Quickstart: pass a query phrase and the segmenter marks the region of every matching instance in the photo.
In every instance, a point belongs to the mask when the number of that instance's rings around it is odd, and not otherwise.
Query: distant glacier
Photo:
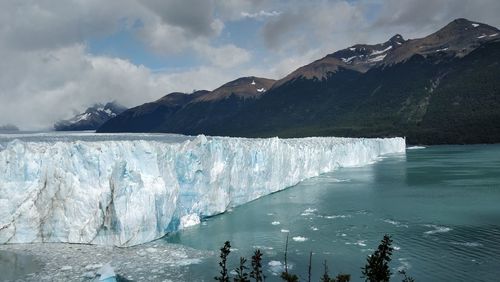
[[[200,222],[203,217],[219,214],[231,208],[294,185],[302,180],[343,167],[359,166],[372,163],[385,153],[405,153],[405,142],[404,138],[370,139],[317,137],[294,139],[255,139],[220,137],[138,134],[97,135],[87,134],[31,135],[0,135],[0,243],[61,242],[129,246],[144,243],[161,237],[168,233]]]

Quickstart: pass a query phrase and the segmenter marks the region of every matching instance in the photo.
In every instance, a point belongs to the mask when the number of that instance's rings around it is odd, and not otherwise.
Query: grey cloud
[[[326,54],[357,43],[372,43],[383,42],[396,33],[400,33],[407,38],[413,38],[426,35],[436,30],[456,18],[463,17],[493,25],[499,27],[500,19],[497,14],[500,9],[500,0],[418,0],[387,0],[353,1],[342,0],[330,1],[296,1],[292,0],[287,2],[288,5],[276,5],[282,12],[279,16],[268,19],[261,31],[262,38],[270,50],[282,52],[295,52],[304,53],[313,48],[323,49]]]
[[[278,49],[288,43],[297,41],[300,36],[301,38],[300,32],[302,29],[307,18],[307,13],[300,13],[297,11],[287,11],[278,16],[276,19],[272,19],[267,22],[263,28],[262,31],[263,38],[267,46],[271,49]]]
[[[272,18],[263,26],[261,33],[266,46],[272,50],[280,52],[297,52],[303,54],[307,53],[310,49],[322,49],[328,53],[333,51],[337,48],[341,48],[359,39],[367,40],[363,30],[366,24],[363,15],[363,9],[355,3],[344,1],[317,1],[314,6],[297,0],[294,5],[289,5],[278,17]]]
[[[381,1],[381,11],[373,25],[373,28],[389,28],[392,30],[398,28],[407,32],[407,37],[416,37],[423,36],[443,26],[456,18],[466,18],[477,21],[496,26],[500,26],[500,17],[498,17],[498,11],[500,11],[500,1],[494,0],[484,0],[480,1],[474,0],[422,0],[418,1],[402,0],[389,0],[385,1]]]
[[[105,5],[98,1],[93,0],[85,1],[32,1],[27,0],[23,1],[0,1],[0,44],[12,48],[24,50],[47,49],[60,47],[78,42],[82,42],[90,37],[106,35],[115,30],[118,26],[121,19],[131,18],[137,10],[133,1],[126,0],[122,2],[111,1]]]
[[[463,17],[499,26],[500,0],[473,0],[371,0],[367,1],[327,0],[312,1],[294,0],[287,1],[241,0],[207,1],[112,0],[108,1],[94,0],[20,0],[16,1],[0,1],[0,74],[0,123],[13,123],[25,129],[43,127],[97,102],[116,100],[129,106],[152,100],[172,91],[189,91],[193,89],[211,89],[239,76],[252,75],[280,78],[297,67],[339,49],[357,43],[372,43],[385,41],[394,33],[401,33],[408,38],[424,35],[439,28],[454,18]],[[188,52],[207,64],[187,69],[155,73],[146,67],[133,64],[127,60],[89,54],[85,44],[86,40],[111,34],[122,28],[129,28],[138,19],[144,24],[133,29],[140,40],[157,52],[168,55],[177,52]],[[230,42],[218,45],[213,44],[225,24],[245,18],[244,13],[257,16],[262,11],[280,11],[279,15],[260,18],[264,22],[260,34],[266,46],[273,51],[257,50],[256,55]]]
[[[278,11],[268,11],[260,10],[259,12],[251,13],[245,12],[241,12],[241,16],[245,18],[261,18],[278,16],[282,13]]]
[[[182,28],[182,29],[186,30],[196,36],[212,36],[218,31],[213,28],[214,17],[214,11],[215,7],[213,1],[207,0],[185,0],[181,1],[173,0],[145,0],[141,2],[152,10],[151,11],[155,13],[161,17],[165,23]]]

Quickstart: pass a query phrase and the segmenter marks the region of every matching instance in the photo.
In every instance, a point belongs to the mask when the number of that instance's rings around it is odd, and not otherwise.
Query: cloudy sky
[[[385,41],[395,33],[400,33],[406,38],[415,38],[429,34],[455,18],[462,17],[500,27],[500,1],[496,0],[291,0],[103,0],[0,0],[0,124],[14,124],[24,130],[45,129],[61,118],[67,118],[95,103],[115,100],[127,106],[133,106],[156,99],[173,91],[190,92],[194,89],[212,89],[238,77],[252,75],[279,79],[296,68],[337,50],[357,43],[377,43]]]

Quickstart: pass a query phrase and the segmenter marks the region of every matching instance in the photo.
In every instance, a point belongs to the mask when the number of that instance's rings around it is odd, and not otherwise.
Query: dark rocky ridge
[[[406,136],[411,144],[484,143],[500,142],[500,42],[497,28],[459,18],[433,34],[420,39],[406,40],[397,34],[385,43],[372,45],[356,45],[336,52],[296,70],[286,77],[274,83],[270,90],[251,99],[232,93],[223,95],[224,99],[193,99],[167,116],[149,116],[154,122],[155,126],[131,128],[130,122],[121,122],[110,126],[113,121],[121,119],[120,115],[101,128],[99,132],[134,131],[260,137],[278,136],[282,137],[325,136],[375,137]]]

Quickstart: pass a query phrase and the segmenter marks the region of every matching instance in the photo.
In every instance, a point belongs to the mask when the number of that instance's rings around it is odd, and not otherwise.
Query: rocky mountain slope
[[[158,120],[155,127],[141,128],[135,131],[143,131],[257,137],[270,136],[293,137],[318,135],[329,136],[407,136],[409,143],[439,144],[448,143],[481,143],[500,142],[500,37],[498,28],[458,18],[436,32],[423,38],[406,40],[400,35],[396,35],[384,43],[373,45],[355,45],[328,55],[323,58],[296,70],[271,86],[269,80],[265,93],[247,99],[245,95],[221,95],[222,99],[208,99],[208,94],[193,99],[176,110],[174,114]],[[134,131],[125,123],[109,127],[112,120],[98,131]]]
[[[234,102],[244,104],[259,98],[262,95],[272,86],[275,81],[270,79],[255,77],[243,77],[227,83],[212,91],[201,90],[191,94],[179,93],[171,93],[156,101],[132,108],[106,123],[99,130],[99,132],[156,132],[166,130],[176,125],[170,121],[176,120],[180,126],[178,130],[182,130],[182,127],[191,126],[195,127],[202,120],[208,120],[205,116],[208,112],[215,112],[210,119],[217,120],[223,119],[222,113],[227,110],[236,113],[238,105],[228,106]],[[199,105],[207,105],[207,107],[203,106],[200,109]]]

